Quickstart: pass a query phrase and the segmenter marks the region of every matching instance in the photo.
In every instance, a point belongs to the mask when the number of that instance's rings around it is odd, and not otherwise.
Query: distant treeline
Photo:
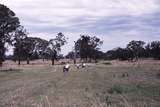
[[[25,28],[21,25],[18,17],[16,17],[16,14],[6,6],[1,4],[0,5],[0,67],[6,59],[10,59],[15,61],[16,62],[18,61],[19,66],[22,63],[20,62],[25,60],[29,65],[30,61],[30,60],[39,59],[47,59],[52,61],[52,65],[54,65],[54,60],[57,60],[64,57],[60,54],[61,50],[61,47],[67,43],[67,39],[63,33],[61,33],[61,32],[54,36],[53,39],[47,40],[40,38],[34,37],[30,37],[29,38],[28,33]],[[96,60],[97,58],[96,54],[100,48],[99,47],[103,42],[98,38],[96,36],[92,37],[87,35],[81,35],[79,39],[75,42],[74,50],[77,57],[78,55],[87,62],[88,58],[91,60],[92,59]],[[6,46],[7,45],[12,46],[13,48],[13,55],[11,56],[6,56],[5,53],[6,53],[8,49]]]
[[[45,60],[45,59],[49,60],[50,59],[54,61],[54,59],[57,60],[65,58],[75,59],[76,58],[80,58],[84,61],[86,62],[90,62],[91,60],[95,60],[95,61],[101,57],[101,55],[97,55],[101,52],[99,51],[100,47],[103,43],[98,37],[94,36],[84,35],[80,35],[80,38],[75,42],[74,49],[73,51],[68,53],[68,55],[64,56],[61,53],[60,55],[61,46],[65,44],[66,42],[65,36],[61,33],[58,33],[55,39],[53,39],[49,41],[39,38],[35,37],[23,37],[18,35],[15,39],[15,41],[13,47],[14,52],[13,55],[8,56],[7,55],[5,59],[13,60],[14,61],[18,61],[20,65],[20,61],[27,61],[27,64],[29,64],[29,61],[32,60],[41,59]]]
[[[116,60],[114,59],[125,60],[136,61],[140,58],[152,58],[158,60],[160,60],[160,41],[154,41],[146,44],[144,41],[138,41],[132,40],[134,41],[129,42],[125,48],[118,47],[112,50],[106,51],[108,52],[104,52],[97,50],[96,50],[94,54],[95,58],[99,59],[110,60]],[[74,56],[74,52],[69,52],[67,56],[66,54],[66,58],[73,58]],[[86,50],[88,50],[86,54],[89,55],[90,55],[89,49]],[[81,57],[81,55],[77,54],[77,57]],[[93,55],[92,53],[91,55]]]
[[[128,43],[126,47],[127,48],[121,48],[119,47],[109,51],[105,53],[104,52],[105,59],[111,60],[115,59],[124,60],[138,60],[140,58],[153,58],[157,60],[160,60],[160,41],[154,41],[145,45],[145,42],[141,41],[132,41]]]

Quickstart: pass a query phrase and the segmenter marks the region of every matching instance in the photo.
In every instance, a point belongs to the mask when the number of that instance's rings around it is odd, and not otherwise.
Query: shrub
[[[108,93],[113,94],[113,93],[122,94],[123,90],[123,88],[122,87],[118,85],[114,85],[113,87],[108,90]]]
[[[109,62],[105,62],[103,64],[107,65],[111,65],[113,64]]]

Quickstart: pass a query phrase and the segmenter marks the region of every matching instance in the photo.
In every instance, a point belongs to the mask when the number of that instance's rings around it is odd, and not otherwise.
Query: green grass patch
[[[109,89],[108,92],[108,93],[113,94],[119,94],[132,93],[139,94],[144,96],[153,97],[160,97],[160,86],[146,86],[148,87],[141,85],[115,85]]]
[[[19,69],[15,69],[9,68],[11,69],[6,69],[0,70],[0,72],[19,72],[23,70]]]

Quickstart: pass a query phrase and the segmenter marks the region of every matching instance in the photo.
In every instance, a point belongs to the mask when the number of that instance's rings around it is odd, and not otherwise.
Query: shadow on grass
[[[14,69],[10,68],[8,69],[1,69],[0,72],[19,72],[23,70],[19,69]]]
[[[107,65],[112,65],[112,63],[110,62],[105,62],[102,64]]]

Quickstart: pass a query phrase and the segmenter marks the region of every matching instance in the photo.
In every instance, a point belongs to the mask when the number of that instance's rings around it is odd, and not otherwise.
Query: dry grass
[[[69,73],[62,73],[62,65],[56,65],[54,66],[48,65],[48,62],[36,64],[34,61],[32,65],[24,65],[18,66],[11,62],[6,62],[5,67],[0,69],[8,69],[7,72],[0,72],[0,107],[160,107],[160,80],[157,76],[160,72],[160,62],[148,60],[149,61],[141,61],[138,63],[133,64],[133,63],[114,61],[108,62],[101,62],[97,64],[88,64],[87,68],[81,69],[77,69],[72,65]],[[12,65],[9,68],[8,63]],[[13,72],[9,72],[10,69]]]

